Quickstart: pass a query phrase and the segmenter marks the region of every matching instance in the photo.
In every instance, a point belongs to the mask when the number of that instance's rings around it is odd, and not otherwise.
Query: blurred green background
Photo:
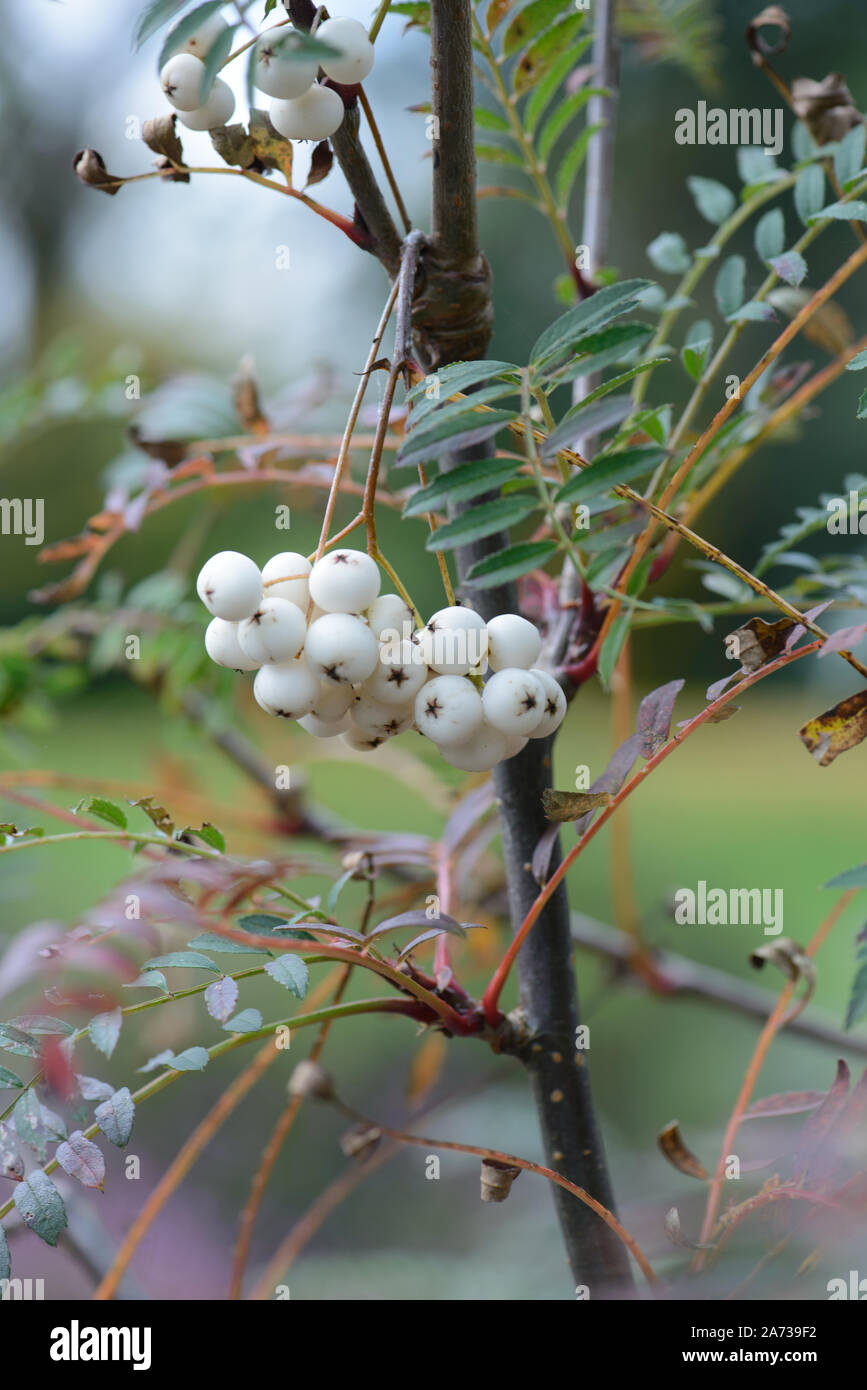
[[[103,502],[106,469],[127,452],[125,379],[139,374],[145,394],[168,376],[207,372],[225,383],[249,353],[275,416],[317,431],[340,430],[385,288],[379,267],[301,209],[230,179],[128,187],[112,201],[80,186],[69,169],[74,149],[94,144],[114,172],[144,171],[151,156],[126,135],[128,117],[147,118],[158,106],[151,49],[132,57],[128,42],[137,3],[33,0],[27,7],[7,5],[0,138],[6,194],[0,253],[8,309],[0,349],[6,380],[0,410],[4,496],[44,496],[48,541],[75,534]],[[806,941],[834,900],[820,885],[864,858],[864,749],[820,770],[796,738],[803,721],[853,689],[846,667],[834,660],[805,664],[754,689],[733,721],[701,730],[628,805],[636,891],[647,940],[747,978],[754,930],[675,927],[670,902],[679,885],[783,887],[786,935]],[[557,1299],[571,1296],[549,1195],[542,1180],[524,1174],[505,1208],[479,1204],[475,1160],[444,1154],[440,1182],[424,1179],[424,1149],[409,1149],[373,1176],[331,1218],[288,1278],[294,1299]],[[595,957],[577,953],[581,990],[591,1030],[590,1063],[624,1221],[662,1268],[678,1255],[663,1237],[662,1215],[676,1203],[686,1230],[694,1227],[701,1190],[667,1166],[654,1145],[657,1131],[676,1115],[692,1148],[711,1166],[757,1027],[709,1006],[652,999],[618,984]],[[643,249],[661,230],[680,231],[693,247],[709,236],[683,185],[695,171],[735,186],[734,151],[674,145],[674,110],[702,99],[752,107],[775,104],[741,39],[754,4],[720,4],[719,92],[706,91],[678,67],[625,48],[610,261],[625,275],[654,275]],[[3,766],[135,786],[134,796],[161,786],[202,793],[218,826],[222,806],[264,816],[265,802],[182,718],[109,672],[86,693],[7,731]],[[174,1298],[223,1297],[229,1251],[251,1172],[282,1103],[290,1057],[276,1065],[208,1150],[137,1255],[129,1291]],[[795,511],[863,465],[863,425],[855,420],[853,379],[843,374],[797,436],[760,452],[703,518],[703,533],[747,564]],[[306,552],[318,534],[320,498],[248,488],[175,504],[112,549],[107,566],[121,590],[171,563],[194,572],[200,556],[229,545],[262,560],[285,543]],[[266,720],[243,689],[233,716],[269,759],[304,770],[313,800],[361,827],[436,834],[443,817],[400,764],[344,762]],[[517,361],[559,309],[552,288],[561,267],[547,227],[519,203],[482,203],[481,226],[496,285],[496,331],[490,355]],[[112,847],[93,845],[10,855],[1,865],[4,935],[44,919],[70,926],[125,874],[129,857]],[[451,1045],[434,1100],[497,1079],[421,1122],[426,1132],[540,1156],[539,1142],[524,1079],[471,1044]],[[141,1184],[124,1184],[116,1160],[100,1210],[106,1240],[116,1241],[186,1134],[242,1063],[239,1053],[169,1090],[141,1112],[132,1147],[144,1160]],[[422,117],[406,109],[426,96],[426,41],[390,20],[369,89],[413,216],[425,225],[428,175]],[[326,1056],[348,1098],[384,1121],[402,1116],[415,1043],[409,1022],[384,1018],[335,1029]],[[255,1233],[253,1271],[343,1163],[332,1114],[310,1107],[282,1155]],[[689,678],[675,718],[699,709],[704,685],[725,672],[720,641],[730,622],[709,635],[687,624],[637,633],[633,649],[638,695],[680,675]],[[852,44],[853,5],[792,2],[793,40],[781,66],[789,76],[843,70],[859,105],[867,87],[867,46]],[[162,1047],[215,1042],[220,1030],[195,1000],[129,1025],[110,1067],[93,1052],[83,1068],[125,1083],[133,1068]],[[556,786],[571,787],[578,763],[599,774],[612,748],[608,703],[596,687],[581,690],[558,741]],[[842,1025],[863,911],[854,904],[821,953],[815,1007]],[[36,565],[36,550],[11,537],[0,540],[0,620],[10,625],[38,614],[27,593],[63,572]],[[787,1038],[775,1047],[758,1092],[828,1087],[837,1057],[832,1049]],[[424,610],[440,605],[436,566],[422,555],[420,524],[383,518],[380,539]],[[569,876],[573,906],[604,923],[613,920],[607,831]],[[67,1254],[48,1267],[41,1246],[24,1236],[20,1271],[47,1275],[50,1298],[86,1293],[88,1280]],[[810,264],[813,286],[848,252],[847,226],[824,236]],[[826,1279],[851,1265],[842,1249],[791,1288],[798,1297],[823,1297]],[[286,1011],[287,995],[258,980],[241,998],[270,1017]],[[744,1240],[728,1269],[732,1284],[770,1240],[761,1226]],[[683,400],[686,380],[675,364],[653,379],[652,400]],[[485,941],[466,964],[469,988],[483,987],[496,950]],[[733,370],[747,369],[769,338],[765,326],[745,332]],[[679,558],[668,589],[700,595],[698,579]],[[316,193],[346,212],[349,197],[336,173]],[[855,327],[864,323],[864,290],[857,280],[844,301]],[[273,505],[293,506],[291,538],[273,536]],[[229,835],[229,849],[266,851],[242,829]],[[770,1152],[785,1151],[793,1128],[781,1120]],[[186,136],[187,152],[207,159],[207,137]],[[290,246],[291,270],[275,272],[275,249]],[[3,818],[21,820],[21,809],[0,803]],[[694,316],[711,308],[709,283]],[[69,807],[79,791],[51,793]],[[356,0],[341,11],[368,17]]]

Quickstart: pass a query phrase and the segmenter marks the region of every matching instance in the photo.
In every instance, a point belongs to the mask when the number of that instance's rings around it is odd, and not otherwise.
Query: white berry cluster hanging
[[[317,80],[320,67],[326,78],[343,85],[359,84],[368,76],[374,64],[374,48],[362,23],[350,18],[337,17],[324,20],[315,31],[316,41],[335,52],[310,57],[305,50],[305,37],[291,26],[281,24],[263,34],[256,43],[251,58],[252,86],[272,98],[269,115],[274,128],[287,139],[320,141],[336,133],[344,118],[344,104],[339,92]],[[211,76],[207,58],[229,29],[218,13],[206,19],[186,37],[180,49],[166,62],[161,71],[161,88],[183,124],[194,131],[208,131],[227,124],[234,112],[235,98],[229,86],[220,76]]]
[[[519,752],[530,738],[547,737],[561,725],[567,702],[558,681],[536,666],[542,643],[536,626],[518,614],[503,614],[486,623],[471,609],[459,605],[440,610],[419,630],[409,607],[398,594],[380,594],[380,572],[374,560],[361,550],[333,549],[313,564],[296,552],[283,552],[270,558],[261,571],[251,559],[235,551],[221,551],[206,562],[198,576],[197,592],[213,617],[205,635],[205,648],[214,663],[240,671],[255,671],[254,696],[266,714],[297,720],[306,731],[319,738],[339,737],[352,749],[369,752],[401,732],[414,729],[431,740],[449,764],[466,771],[486,771]]]

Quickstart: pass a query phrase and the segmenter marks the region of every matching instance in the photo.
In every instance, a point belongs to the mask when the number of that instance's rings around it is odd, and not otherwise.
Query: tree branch
[[[476,212],[468,192],[475,187],[470,0],[431,0],[433,108],[440,125],[434,147],[433,239],[422,262],[415,316],[418,340],[433,366],[464,358],[480,358],[487,349],[491,326],[489,270],[477,246]],[[568,901],[563,888],[546,903],[543,924],[527,943],[519,962],[520,998],[528,1039],[520,1054],[531,1078],[548,1166],[613,1213],[614,1204],[584,1058],[576,1055],[576,1032],[580,1023],[572,964]],[[513,930],[521,923],[537,894],[529,866],[536,843],[546,828],[540,794],[550,783],[550,742],[531,740],[521,754],[497,766],[494,772]],[[558,1186],[554,1196],[574,1283],[590,1286],[594,1297],[621,1296],[631,1283],[630,1265],[621,1241],[589,1208]],[[473,562],[508,543],[502,534],[462,547],[456,555],[462,594],[486,620],[505,611],[518,611],[513,585],[478,590],[466,579]],[[451,468],[483,453],[470,448],[446,461]]]

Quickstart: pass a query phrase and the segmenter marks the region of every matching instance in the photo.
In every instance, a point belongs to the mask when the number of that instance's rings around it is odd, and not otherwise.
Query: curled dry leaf
[[[814,140],[819,146],[841,139],[850,130],[864,119],[857,109],[844,77],[838,73],[831,73],[819,82],[805,77],[795,79],[791,86],[792,103],[795,113],[805,124]]]
[[[799,732],[799,736],[811,754],[822,767],[828,766],[842,753],[857,746],[867,738],[867,688],[841,701],[828,710],[807,721]]]
[[[659,1148],[668,1161],[681,1172],[702,1181],[707,1181],[709,1176],[702,1163],[687,1147],[682,1138],[677,1121],[671,1121],[660,1133],[657,1140]]]
[[[324,140],[317,144],[313,152],[305,188],[319,183],[325,179],[331,171],[333,164],[333,153],[328,140]]]
[[[213,148],[218,155],[226,164],[244,169],[251,168],[260,172],[263,166],[257,161],[255,142],[242,124],[235,124],[210,130],[209,134]]]
[[[811,958],[805,954],[803,947],[789,938],[779,937],[773,943],[769,943],[755,949],[750,955],[749,960],[754,967],[760,969],[767,963],[775,964],[792,983],[805,982],[805,990],[789,1011],[784,1022],[789,1023],[800,1014],[814,993],[817,977],[815,965]]]
[[[754,62],[761,64],[762,60],[769,57],[781,55],[786,49],[791,35],[791,23],[785,10],[780,5],[771,5],[766,7],[749,22],[746,32],[746,40],[754,56]],[[774,42],[767,41],[761,31],[766,28],[776,29],[780,32]]]
[[[726,644],[734,642],[736,654],[746,672],[753,673],[782,653],[786,644],[786,640],[794,625],[790,619],[784,618],[770,624],[757,617],[752,619],[746,624],[726,636]]]
[[[126,180],[110,174],[107,169],[101,155],[95,149],[86,148],[74,154],[73,169],[77,177],[86,185],[97,188],[111,196],[115,195]]]
[[[172,113],[145,121],[142,128],[142,138],[145,144],[159,156],[154,165],[160,172],[163,179],[167,181],[186,183],[190,183],[190,174],[176,167],[184,163],[182,144],[176,130],[176,115]]]
[[[484,1158],[481,1165],[481,1188],[480,1195],[483,1202],[503,1203],[509,1197],[513,1183],[522,1171],[520,1167],[497,1160]]]
[[[542,793],[542,800],[544,812],[547,819],[559,823],[573,821],[590,812],[609,805],[613,798],[609,791],[568,792],[545,788]]]

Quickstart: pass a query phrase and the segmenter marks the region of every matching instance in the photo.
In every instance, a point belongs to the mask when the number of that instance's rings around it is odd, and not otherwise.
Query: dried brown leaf
[[[86,185],[97,188],[111,196],[115,195],[126,180],[110,174],[107,169],[102,157],[95,149],[86,148],[74,154],[73,169],[77,177]]]
[[[333,153],[328,140],[322,140],[315,148],[313,152],[305,188],[310,187],[323,181],[331,171],[333,164]]]
[[[820,81],[803,77],[794,79],[791,88],[793,109],[798,117],[803,120],[813,138],[820,146],[840,139],[851,129],[862,121],[863,117],[856,109],[854,99],[842,74],[832,72]]]
[[[573,821],[585,814],[610,804],[613,798],[610,792],[602,791],[565,792],[546,788],[542,793],[543,809],[548,820],[560,823]]]
[[[830,709],[807,721],[798,734],[808,750],[821,766],[829,766],[840,754],[857,746],[867,738],[867,688],[841,701]]]
[[[786,50],[791,34],[791,23],[785,10],[780,5],[771,5],[766,7],[749,22],[746,32],[746,40],[754,56],[754,61],[760,64],[763,58],[780,55]],[[780,33],[775,42],[767,42],[761,32],[764,27],[779,29]]]
[[[659,1148],[668,1161],[682,1173],[702,1181],[707,1181],[709,1176],[702,1163],[687,1147],[682,1138],[677,1121],[671,1121],[660,1133],[657,1140]]]
[[[735,652],[745,671],[752,673],[777,657],[783,652],[787,638],[794,625],[790,619],[784,618],[772,623],[767,623],[762,619],[757,617],[726,636],[726,645],[736,641]]]

